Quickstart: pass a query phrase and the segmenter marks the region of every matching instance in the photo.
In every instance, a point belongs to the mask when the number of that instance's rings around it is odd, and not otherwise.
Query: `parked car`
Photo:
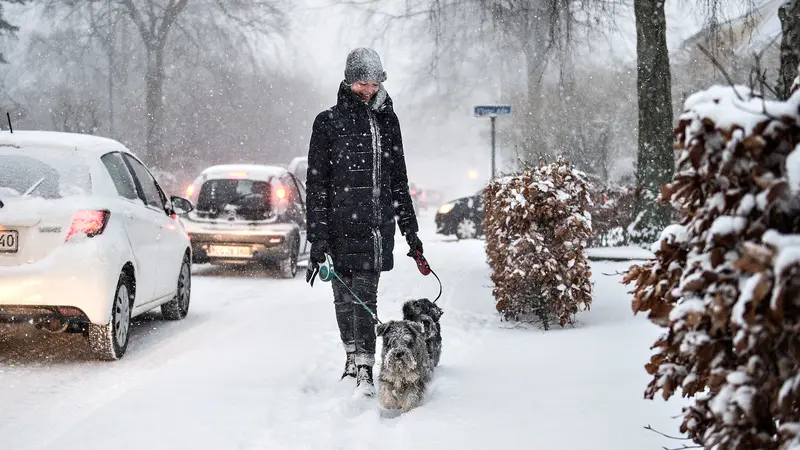
[[[445,235],[454,235],[459,239],[472,239],[483,235],[483,226],[482,224],[484,215],[483,200],[483,189],[474,195],[453,200],[440,206],[435,217],[435,221],[437,229],[437,233]]]
[[[287,169],[293,176],[305,186],[307,181],[307,177],[308,161],[307,157],[294,157],[288,166]]]
[[[306,197],[304,185],[285,168],[263,165],[218,165],[205,169],[192,184],[192,199],[197,207],[182,218],[190,235],[194,262],[218,264],[277,264],[283,279],[296,277],[298,261],[307,259],[310,245],[307,241],[306,210]]]
[[[0,323],[34,323],[38,328],[56,332],[82,332],[87,336],[91,350],[98,359],[115,361],[125,354],[129,341],[131,318],[160,306],[164,320],[180,320],[187,316],[191,297],[190,242],[177,214],[191,210],[191,204],[185,199],[166,196],[146,166],[120,142],[95,136],[56,132],[17,131],[0,133]]]

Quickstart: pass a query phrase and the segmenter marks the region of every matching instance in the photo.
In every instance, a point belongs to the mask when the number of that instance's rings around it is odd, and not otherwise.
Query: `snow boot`
[[[363,396],[370,397],[374,396],[376,392],[373,380],[372,367],[365,365],[361,365],[357,367],[357,379],[356,394]]]
[[[345,365],[344,371],[340,379],[340,380],[349,377],[356,378],[357,369],[355,363],[355,357],[354,353],[347,353],[347,357]]]

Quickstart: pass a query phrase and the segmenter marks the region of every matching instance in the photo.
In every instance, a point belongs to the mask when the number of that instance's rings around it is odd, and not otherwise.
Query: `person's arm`
[[[329,240],[330,197],[331,175],[331,141],[328,123],[326,119],[330,111],[325,111],[317,116],[314,122],[309,146],[307,176],[306,186],[307,190],[307,210],[308,240],[313,243]]]
[[[418,224],[409,190],[406,164],[405,161],[401,130],[397,117],[393,116],[391,123],[392,148],[393,168],[391,184],[391,189],[393,202],[395,213],[398,218],[398,224],[402,234],[405,235],[418,232]]]

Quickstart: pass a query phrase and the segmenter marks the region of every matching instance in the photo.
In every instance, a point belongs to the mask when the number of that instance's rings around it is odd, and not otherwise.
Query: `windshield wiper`
[[[23,197],[27,196],[31,193],[44,181],[45,181],[45,177],[43,177],[40,179],[31,186],[26,192],[22,194]]]

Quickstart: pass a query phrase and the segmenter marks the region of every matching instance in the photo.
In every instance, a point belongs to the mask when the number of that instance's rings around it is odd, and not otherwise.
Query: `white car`
[[[289,164],[286,169],[291,173],[305,186],[307,181],[308,157],[294,157]]]
[[[42,329],[57,332],[83,332],[87,337],[93,354],[101,360],[116,360],[123,356],[128,345],[131,318],[160,306],[164,319],[181,320],[188,314],[191,291],[191,248],[188,236],[177,215],[193,208],[187,199],[166,196],[144,164],[119,142],[95,136],[66,133],[31,131],[2,131],[0,135],[0,323],[33,323]]]
[[[277,265],[281,277],[294,280],[299,262],[307,259],[311,247],[307,240],[306,209],[306,197],[304,185],[285,168],[265,165],[235,164],[211,166],[202,171],[187,190],[187,197],[197,207],[181,217],[191,238],[193,262],[199,264],[248,264]]]

